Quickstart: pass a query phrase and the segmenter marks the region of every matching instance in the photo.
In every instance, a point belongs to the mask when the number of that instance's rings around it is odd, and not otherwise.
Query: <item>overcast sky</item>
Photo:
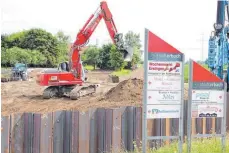
[[[107,0],[108,6],[110,9],[119,32],[124,34],[131,30],[141,35],[142,44],[144,44],[144,29],[147,28],[154,33],[178,49],[186,54],[186,60],[190,57],[195,60],[200,59],[202,50],[201,45],[201,35],[204,34],[204,59],[207,59],[208,43],[208,39],[213,29],[213,24],[216,20],[216,16],[217,0]],[[35,28],[42,28],[54,34],[60,29],[70,36],[73,42],[78,31],[85,23],[90,16],[96,9],[99,6],[100,0],[2,0],[1,10],[2,24],[1,22],[2,33],[10,33],[20,31],[24,29]],[[90,42],[95,45],[96,39],[99,39],[99,43],[101,44],[111,39],[105,25],[102,20],[90,40]]]

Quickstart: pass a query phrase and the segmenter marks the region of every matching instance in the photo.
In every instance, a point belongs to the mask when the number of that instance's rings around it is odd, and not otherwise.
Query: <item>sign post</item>
[[[147,29],[145,29],[145,39],[144,75],[144,87],[143,110],[143,152],[146,152],[147,140],[155,140],[162,139],[160,140],[178,139],[179,143],[179,152],[182,152],[183,136],[183,109],[184,81],[183,77],[184,71],[184,54],[180,52],[176,49],[151,32]],[[179,136],[147,136],[147,120],[152,119],[160,119],[163,118],[179,118]]]
[[[204,68],[202,67],[197,63],[191,60],[190,59],[189,72],[189,91],[188,114],[188,124],[187,128],[188,136],[188,153],[192,152],[191,151],[191,143],[192,137],[196,138],[197,137],[221,137],[222,139],[222,149],[223,153],[225,151],[226,129],[226,103],[227,99],[226,92],[227,87],[225,82]],[[192,118],[211,118],[213,117],[218,118],[222,118],[221,133],[222,134],[203,134],[193,135],[191,134]]]

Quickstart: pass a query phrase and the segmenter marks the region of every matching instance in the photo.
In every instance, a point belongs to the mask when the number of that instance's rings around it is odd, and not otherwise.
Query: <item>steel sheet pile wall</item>
[[[130,151],[134,149],[134,143],[140,147],[142,138],[142,108],[138,107],[121,107],[123,108],[109,109],[100,108],[96,109],[92,109],[87,112],[69,111],[59,111],[51,113],[42,114],[32,113],[15,114],[10,116],[2,116],[2,130],[1,128],[2,135],[1,152],[8,153],[77,153],[88,152],[92,153],[101,152],[117,152],[121,149],[125,149]],[[176,119],[158,119],[149,121],[148,129],[153,129],[147,132],[151,135],[173,135],[177,134],[178,122]],[[220,120],[210,119],[204,120],[198,119],[193,121],[193,128],[196,133],[210,133],[212,129],[218,131],[220,130]],[[184,125],[185,136],[187,132],[186,125],[186,114],[184,117]],[[151,142],[149,146],[155,146],[156,142]],[[185,100],[185,113],[187,110],[187,103]]]

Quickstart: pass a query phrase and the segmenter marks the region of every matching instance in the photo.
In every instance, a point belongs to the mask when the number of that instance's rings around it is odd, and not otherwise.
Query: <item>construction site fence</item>
[[[142,135],[142,108],[140,107],[126,106],[128,107],[123,107],[111,109],[99,108],[95,109],[91,109],[86,112],[74,111],[59,111],[42,114],[36,113],[29,113],[13,114],[9,116],[2,116],[1,141],[1,152],[4,153],[89,153],[112,152],[119,152],[120,150],[133,151],[135,147],[141,147]],[[179,124],[179,119],[155,119],[147,121],[148,136],[167,136],[178,135]],[[220,133],[221,127],[221,118],[198,118],[192,120],[192,134],[203,134]],[[163,142],[159,139],[154,141],[149,141],[148,146],[151,147],[157,147],[171,143],[170,139]],[[184,125],[183,129],[185,138],[187,131],[187,101],[184,101]],[[229,124],[229,116],[227,119],[227,128]]]

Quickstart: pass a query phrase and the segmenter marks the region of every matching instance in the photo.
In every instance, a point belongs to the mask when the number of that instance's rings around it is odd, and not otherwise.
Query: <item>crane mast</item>
[[[217,3],[217,11],[216,22],[214,25],[214,30],[211,34],[209,41],[208,56],[208,66],[210,69],[210,71],[220,78],[223,79],[225,79],[226,82],[228,82],[227,77],[228,79],[229,71],[229,67],[228,63],[229,59],[228,36],[229,31],[228,20],[229,15],[228,8],[228,0],[218,0]],[[226,64],[227,68],[227,73],[224,77],[224,69],[223,69]]]

